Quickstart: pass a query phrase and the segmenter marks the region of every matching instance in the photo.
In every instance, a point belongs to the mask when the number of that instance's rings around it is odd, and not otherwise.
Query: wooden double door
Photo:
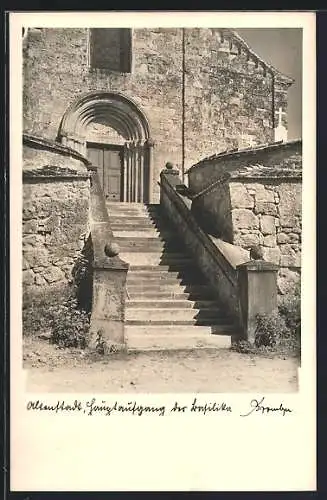
[[[124,184],[123,173],[123,147],[114,145],[106,145],[94,143],[88,143],[87,146],[89,160],[91,161],[93,165],[98,167],[98,173],[101,185],[106,199],[110,201],[123,201],[123,189]]]

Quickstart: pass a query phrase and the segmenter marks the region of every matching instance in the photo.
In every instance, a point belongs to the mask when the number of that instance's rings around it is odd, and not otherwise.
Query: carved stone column
[[[153,179],[154,175],[153,174],[154,168],[153,153],[154,145],[154,141],[150,138],[146,141],[145,145],[147,152],[147,161],[148,185],[148,202],[152,204],[153,198]]]
[[[94,262],[93,277],[93,298],[91,320],[91,336],[89,346],[93,350],[99,341],[104,341],[107,345],[114,344],[125,344],[124,331],[125,309],[126,285],[126,280],[128,268],[128,264],[120,260],[118,256],[112,258],[108,258],[107,262]]]
[[[128,197],[127,201],[130,202],[132,201],[132,156],[131,143],[128,143],[128,164],[127,173],[128,191]]]
[[[140,142],[139,147],[139,201],[143,203],[145,201],[144,198],[144,173],[145,168],[144,155],[144,147]]]
[[[256,319],[257,314],[270,314],[277,311],[277,274],[279,267],[272,263],[261,260],[252,260],[237,266],[240,307],[241,313],[241,321],[243,338],[253,344],[255,340],[257,320]]]
[[[135,143],[134,150],[134,201],[138,203],[139,183],[139,152],[138,143]]]
[[[131,157],[131,174],[130,178],[131,188],[131,194],[130,201],[133,202],[135,201],[135,144],[133,141],[130,145]]]
[[[123,200],[124,202],[128,201],[128,148],[127,143],[124,144],[123,153]]]

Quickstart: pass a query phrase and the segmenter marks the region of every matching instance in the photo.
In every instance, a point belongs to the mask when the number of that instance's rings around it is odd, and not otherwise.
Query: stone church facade
[[[24,40],[24,132],[52,140],[73,148],[97,163],[102,171],[101,177],[108,198],[124,201],[157,201],[159,172],[168,159],[183,172],[205,157],[222,151],[272,142],[280,118],[283,126],[287,128],[287,90],[292,81],[258,57],[234,31],[224,29],[29,29]],[[108,177],[102,173],[108,162],[114,165]],[[108,192],[108,184],[114,187],[112,192]]]
[[[64,288],[71,280],[76,261],[91,238],[93,257],[93,288],[92,325],[104,331],[106,338],[126,344],[125,331],[134,348],[158,345],[157,332],[164,346],[194,346],[196,337],[202,346],[201,328],[227,330],[243,329],[254,332],[249,318],[256,311],[272,310],[279,294],[289,293],[300,279],[301,235],[301,189],[302,141],[287,142],[287,91],[293,81],[256,55],[237,33],[228,29],[175,29],[29,28],[23,36],[23,299],[39,296],[55,288]],[[214,298],[209,302],[202,284],[189,282],[195,277],[189,254],[224,307],[239,325],[236,329],[218,315]],[[181,336],[172,341],[170,327],[178,336],[189,325],[201,325],[194,338]],[[159,231],[163,211],[170,218],[169,241]],[[210,302],[215,308],[192,312],[193,291],[201,304]],[[259,264],[251,260],[252,247],[261,247]],[[183,274],[184,289],[173,279]],[[169,289],[174,289],[180,300],[174,303]]]

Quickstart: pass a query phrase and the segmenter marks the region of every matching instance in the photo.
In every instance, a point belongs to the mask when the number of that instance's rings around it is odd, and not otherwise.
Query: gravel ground
[[[27,392],[37,392],[94,393],[98,392],[111,393],[129,393],[210,392],[214,393],[225,392],[293,392],[297,390],[297,373],[298,363],[297,358],[267,357],[242,354],[226,349],[211,351],[206,350],[188,351],[115,354],[106,359],[97,358],[75,349],[59,349],[44,340],[24,338],[24,368],[28,370],[27,381]]]

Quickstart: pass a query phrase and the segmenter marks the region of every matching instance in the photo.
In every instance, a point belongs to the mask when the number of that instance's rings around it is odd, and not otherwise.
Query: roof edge
[[[252,49],[249,45],[234,29],[224,28],[223,31],[229,34],[248,51],[251,56],[256,59],[275,75],[275,77],[283,83],[289,86],[293,84],[296,80],[289,76],[284,74],[277,69],[272,65],[268,63]]]
[[[302,139],[295,139],[286,142],[278,141],[270,143],[262,144],[254,147],[250,147],[241,149],[229,150],[221,152],[205,158],[201,160],[195,164],[185,171],[185,174],[201,166],[208,161],[225,159],[232,156],[245,156],[250,155],[263,150],[269,151],[278,148],[286,148],[294,146],[297,144],[302,146]]]

